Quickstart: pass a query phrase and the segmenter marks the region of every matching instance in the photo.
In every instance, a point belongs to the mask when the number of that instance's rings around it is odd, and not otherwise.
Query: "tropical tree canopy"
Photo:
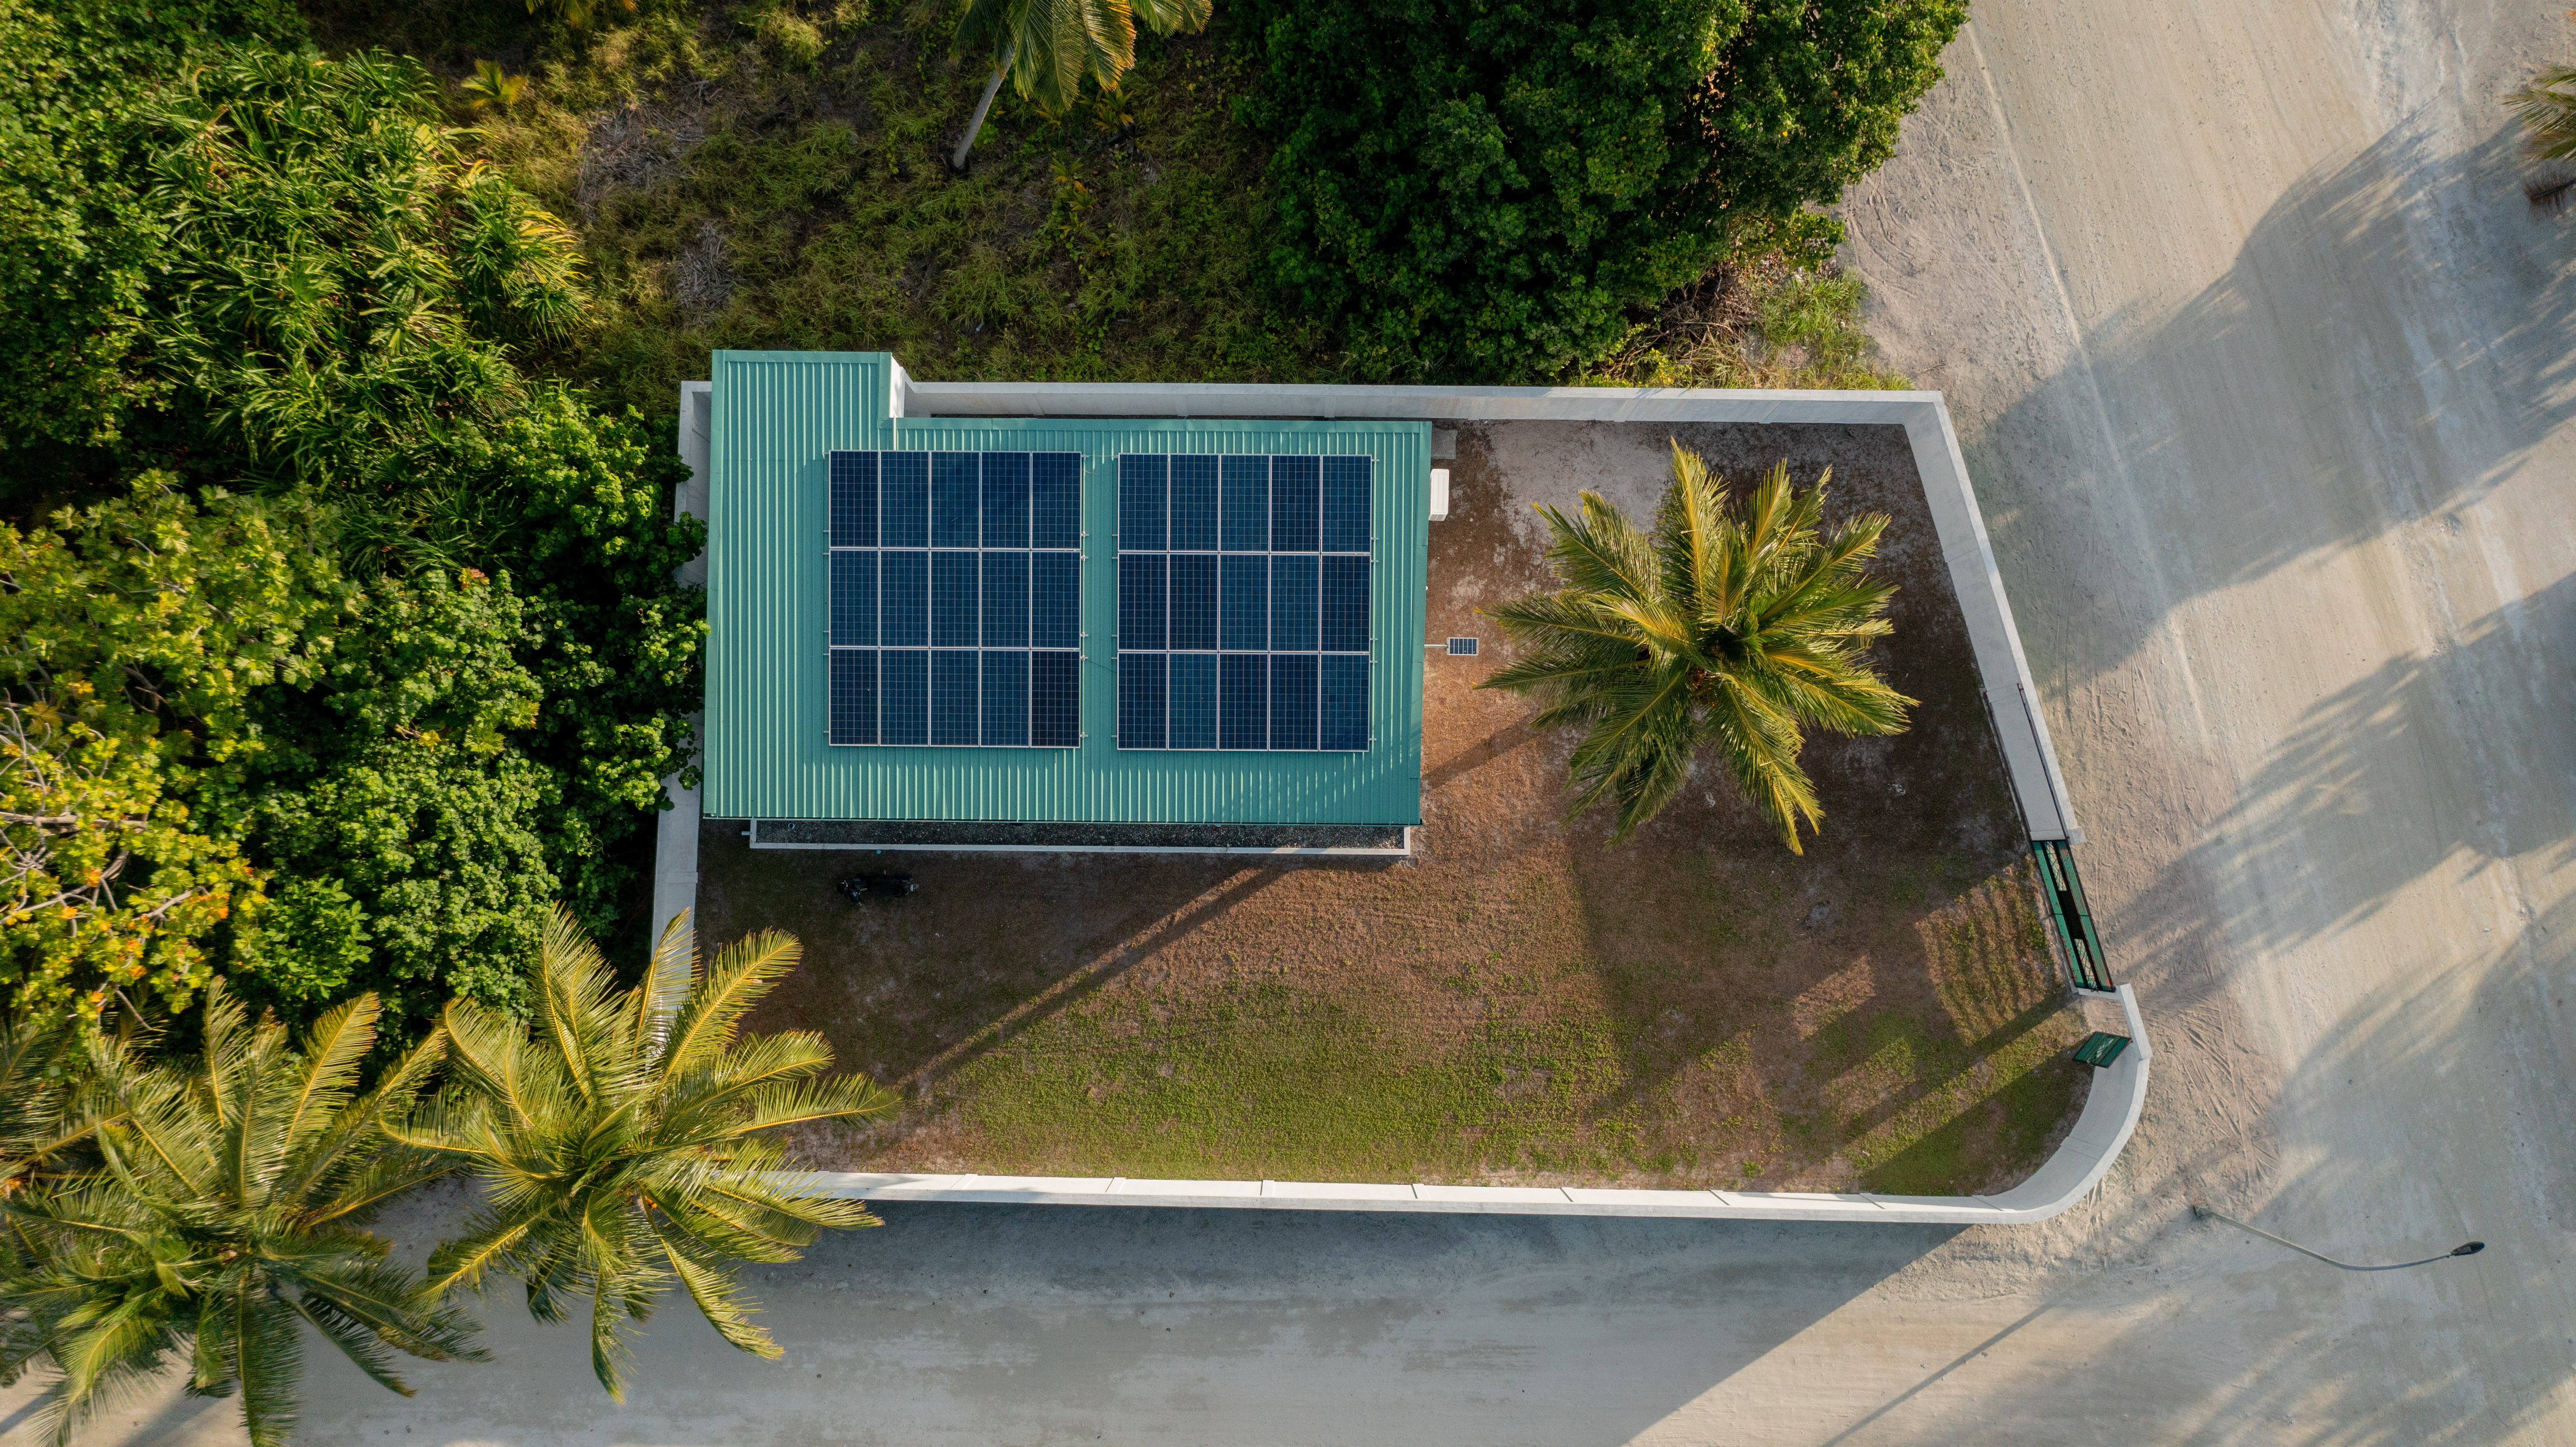
[[[62,1017],[21,1013],[0,1033],[0,1202],[81,1175],[94,1165],[95,1133],[101,1125],[123,1118],[129,1100],[140,1096],[128,1038],[111,1038],[94,1029],[79,1029]],[[0,1323],[0,1340],[15,1327]]]
[[[1585,492],[1577,518],[1543,505],[1553,539],[1547,553],[1565,587],[1490,610],[1521,653],[1479,686],[1539,695],[1546,705],[1534,721],[1541,728],[1570,723],[1584,730],[1569,763],[1576,811],[1614,803],[1613,839],[1623,839],[1664,807],[1685,782],[1696,751],[1710,745],[1792,852],[1803,852],[1799,830],[1819,827],[1823,809],[1797,757],[1808,725],[1857,736],[1902,732],[1911,703],[1870,671],[1867,650],[1891,630],[1884,611],[1896,588],[1867,578],[1866,567],[1889,520],[1885,514],[1858,515],[1826,530],[1820,523],[1829,470],[1804,492],[1792,488],[1785,459],[1739,502],[1699,456],[1673,444],[1672,478],[1650,535],[1597,494]]]
[[[315,680],[329,647],[320,627],[344,593],[328,559],[312,555],[312,510],[209,490],[201,506],[174,488],[167,474],[144,474],[127,497],[57,515],[54,526],[21,530],[0,520],[0,898],[0,982],[14,1008],[97,1015],[119,988],[179,1009],[213,972],[208,939],[230,917],[258,912],[262,883],[217,812],[190,801],[234,795],[261,743],[250,719],[257,690]]]
[[[1049,117],[1062,117],[1080,100],[1086,81],[1104,92],[1115,92],[1134,63],[1137,24],[1158,36],[1204,29],[1213,11],[1209,0],[983,0],[971,0],[954,39],[959,53],[991,56],[997,73],[1007,76],[1018,95]]]
[[[1830,250],[1840,226],[1801,207],[1825,203],[1892,154],[1900,121],[1941,74],[1938,57],[1967,14],[1960,0],[1242,0],[1266,74],[1241,113],[1278,142],[1271,164],[1281,226],[1273,268],[1315,313],[1346,336],[1351,372],[1371,379],[1516,382],[1544,379],[1603,355],[1631,326],[1633,311],[1702,276],[1736,248],[1787,229],[1801,250]]]
[[[37,12],[0,0],[0,356],[30,385],[0,401],[0,956],[10,1006],[95,1015],[119,989],[178,1011],[217,973],[257,1003],[302,1015],[374,991],[390,1038],[417,1039],[450,993],[521,1009],[547,901],[560,898],[603,936],[615,932],[638,872],[625,840],[665,804],[660,780],[687,767],[703,602],[674,572],[701,547],[695,519],[672,519],[666,499],[683,467],[662,431],[530,373],[580,326],[586,299],[570,234],[449,130],[430,75],[409,59],[280,49],[302,33],[291,6],[266,19],[267,0],[66,0]],[[225,42],[274,20],[275,48]],[[640,927],[622,942],[639,961],[651,944]]]
[[[187,1362],[190,1393],[218,1397],[240,1392],[248,1438],[259,1447],[287,1442],[298,1411],[303,1326],[311,1327],[381,1385],[411,1394],[392,1366],[395,1351],[433,1360],[483,1359],[461,1312],[425,1303],[417,1274],[386,1259],[387,1243],[358,1228],[378,1206],[441,1172],[434,1157],[386,1144],[377,1133],[384,1116],[406,1109],[441,1053],[435,1036],[391,1066],[371,1089],[359,1090],[359,1065],[375,1042],[376,1001],[363,996],[324,1013],[299,1048],[272,1017],[253,1023],[218,981],[204,996],[204,1056],[185,1076],[133,1065],[92,1036],[102,1073],[119,1088],[120,1113],[96,1125],[98,1168],[52,1189],[17,1190],[0,1201],[10,1229],[0,1291],[15,1311],[0,1368],[11,1379],[32,1364],[48,1363],[60,1374],[49,1390],[54,1440],[65,1441],[106,1391],[134,1384],[172,1358]]]
[[[742,1036],[739,1021],[800,958],[791,937],[768,931],[732,945],[702,970],[684,914],[667,929],[641,985],[619,992],[608,964],[569,914],[556,912],[541,941],[533,1027],[466,1001],[452,1002],[444,1015],[453,1064],[466,1089],[390,1131],[396,1139],[462,1164],[484,1185],[486,1205],[461,1236],[432,1257],[433,1290],[472,1289],[492,1270],[523,1278],[534,1317],[559,1322],[573,1301],[588,1296],[594,1370],[603,1386],[621,1401],[626,1322],[646,1320],[660,1295],[676,1281],[728,1343],[767,1358],[782,1355],[728,1272],[729,1261],[788,1262],[824,1228],[878,1225],[863,1203],[820,1195],[769,1136],[795,1124],[884,1113],[898,1098],[860,1076],[826,1078],[830,1048],[810,1032]]]

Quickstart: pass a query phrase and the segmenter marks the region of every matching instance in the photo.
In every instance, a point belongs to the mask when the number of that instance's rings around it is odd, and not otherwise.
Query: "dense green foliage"
[[[165,474],[144,474],[128,496],[61,513],[54,524],[22,530],[0,521],[0,842],[5,841],[8,881],[0,887],[0,973],[18,1006],[98,1012],[111,991],[134,985],[176,1008],[212,975],[208,938],[237,911],[256,912],[261,882],[243,856],[237,819],[244,785],[261,747],[254,718],[266,690],[311,684],[332,661],[327,618],[349,598],[329,560],[316,554],[313,510],[209,491],[202,506],[175,490]]]
[[[1822,809],[1797,757],[1805,726],[1864,736],[1900,732],[1911,704],[1870,670],[1867,650],[1890,631],[1884,613],[1895,589],[1865,576],[1889,517],[1865,513],[1827,531],[1820,527],[1825,478],[1803,493],[1792,488],[1784,460],[1739,502],[1694,454],[1675,445],[1671,484],[1650,535],[1595,493],[1584,492],[1579,519],[1544,506],[1561,590],[1506,603],[1491,612],[1525,652],[1478,687],[1540,694],[1548,704],[1532,721],[1539,727],[1573,724],[1583,731],[1569,762],[1576,809],[1614,804],[1613,838],[1624,838],[1669,803],[1686,781],[1694,753],[1709,745],[1792,852],[1803,852],[1798,830],[1820,826]]]
[[[989,67],[949,50],[949,10],[856,4],[796,8],[769,1],[675,12],[655,8],[574,42],[541,35],[522,98],[504,104],[478,66],[527,42],[493,27],[498,10],[459,3],[400,8],[382,0],[315,0],[324,31],[363,44],[388,36],[462,78],[455,96],[497,166],[576,224],[596,277],[597,330],[576,342],[578,375],[612,399],[657,412],[713,346],[888,349],[918,375],[957,378],[1306,381],[1391,375],[1403,369],[1357,315],[1314,306],[1320,294],[1272,285],[1300,252],[1323,272],[1346,262],[1281,223],[1294,180],[1259,129],[1284,119],[1263,96],[1287,95],[1242,7],[1217,7],[1208,35],[1136,41],[1136,66],[1118,90],[1051,121],[1005,87],[968,177],[945,170]],[[1694,232],[1672,272],[1675,298],[1723,261],[1751,293],[1829,302],[1830,324],[1796,338],[1764,333],[1751,313],[1717,329],[1665,326],[1666,287],[1596,297],[1576,350],[1506,347],[1496,365],[1515,379],[1711,385],[1870,386],[1891,380],[1862,362],[1855,282],[1823,274],[1836,228],[1810,211]],[[1797,123],[1852,129],[1843,170],[1874,164],[1904,107],[1832,106]],[[1914,70],[1896,65],[1899,23],[1879,37],[1887,87],[1928,83],[1943,23],[1934,8],[1911,4]],[[1466,305],[1443,291],[1453,277],[1409,274],[1391,286],[1427,316]],[[1454,279],[1467,288],[1505,284],[1513,257],[1486,247]],[[1535,271],[1495,307],[1561,307]],[[1423,184],[1410,155],[1389,158],[1388,187]],[[1399,47],[1359,67],[1393,76],[1415,51]],[[1389,201],[1389,225],[1447,214],[1430,208]],[[1422,361],[1421,375],[1472,381],[1462,364]],[[1778,104],[1828,101],[1783,81]],[[1551,255],[1544,235],[1525,250],[1531,266]],[[1828,30],[1868,31],[1864,18],[1840,18]]]
[[[374,1043],[375,1000],[361,996],[326,1013],[299,1047],[272,1018],[253,1023],[218,982],[205,995],[202,1058],[185,1074],[137,1064],[100,1038],[89,1042],[98,1081],[118,1087],[113,1113],[88,1122],[97,1148],[94,1168],[51,1187],[17,1192],[6,1199],[7,1256],[0,1260],[0,1297],[11,1309],[0,1370],[10,1380],[34,1363],[56,1370],[46,1398],[58,1441],[66,1440],[103,1394],[141,1382],[172,1358],[186,1362],[192,1395],[240,1397],[248,1440],[260,1447],[287,1442],[297,1414],[305,1328],[310,1328],[383,1386],[410,1394],[392,1367],[396,1350],[432,1360],[483,1359],[464,1314],[423,1298],[418,1273],[387,1260],[388,1244],[361,1228],[378,1207],[439,1174],[434,1159],[385,1141],[381,1123],[406,1111],[439,1056],[435,1040],[412,1052],[366,1092],[358,1090],[358,1068]]]
[[[1273,258],[1278,276],[1342,333],[1351,369],[1362,376],[1453,381],[1534,381],[1595,360],[1619,342],[1636,310],[1697,279],[1742,247],[1829,244],[1839,228],[1800,208],[1828,201],[1892,152],[1900,119],[1939,75],[1937,55],[1966,15],[1960,0],[1566,0],[1506,4],[1389,0],[1251,0],[1266,72],[1245,116],[1279,142],[1271,167],[1283,224]]]
[[[342,61],[221,43],[210,29],[137,60],[108,114],[26,108],[12,114],[12,178],[80,157],[95,210],[116,220],[115,275],[82,286],[82,238],[36,208],[0,215],[37,265],[0,271],[0,314],[54,319],[8,335],[17,362],[88,397],[0,438],[0,495],[14,515],[0,534],[0,672],[12,745],[0,758],[15,876],[0,964],[17,1004],[102,1006],[111,988],[142,982],[175,1010],[214,973],[232,971],[247,994],[302,1012],[374,988],[407,1035],[452,991],[517,1008],[546,902],[560,897],[603,933],[618,924],[633,869],[618,851],[662,803],[658,780],[683,760],[701,625],[697,595],[672,580],[700,532],[665,520],[678,465],[664,436],[528,372],[576,339],[588,300],[570,234],[447,129],[436,83],[413,62],[363,52]],[[123,0],[84,0],[43,34],[58,44],[116,23]],[[80,62],[36,48],[16,56],[26,69],[77,74]]]
[[[124,137],[138,102],[193,51],[224,37],[291,43],[303,30],[292,6],[272,0],[158,0],[152,4],[47,4],[0,0],[0,356],[10,362],[11,386],[0,402],[0,436],[17,445],[34,438],[111,439],[125,410],[149,398],[150,383],[124,365],[145,336],[141,307],[166,229],[144,200]]]
[[[472,1289],[492,1270],[521,1276],[537,1319],[559,1321],[573,1300],[588,1296],[594,1373],[620,1401],[626,1322],[643,1320],[673,1284],[682,1287],[720,1335],[739,1349],[772,1358],[782,1355],[727,1272],[730,1261],[788,1262],[824,1228],[878,1225],[861,1202],[827,1196],[787,1164],[773,1133],[800,1124],[886,1113],[897,1097],[856,1074],[830,1078],[831,1049],[810,1031],[744,1036],[739,1024],[800,957],[796,940],[772,931],[738,942],[702,970],[685,919],[667,930],[638,987],[620,992],[605,961],[569,915],[557,915],[542,939],[533,1029],[460,1000],[443,1017],[466,1095],[391,1129],[399,1142],[455,1161],[483,1184],[485,1209],[432,1259],[434,1290]]]

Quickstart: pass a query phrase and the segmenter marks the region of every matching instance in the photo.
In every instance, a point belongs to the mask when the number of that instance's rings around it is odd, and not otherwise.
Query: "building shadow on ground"
[[[962,1427],[981,1440],[1134,1439],[1185,1421],[1193,1441],[1376,1441],[1435,1402],[1449,1426],[1414,1439],[1626,1444],[1958,1236],[1957,1228],[1395,1214],[887,1204],[881,1229],[827,1234],[793,1264],[745,1268],[741,1279],[786,1355],[768,1364],[726,1347],[676,1298],[639,1333],[625,1404],[610,1403],[592,1382],[583,1322],[535,1326],[512,1288],[480,1301],[494,1364],[404,1364],[419,1397],[398,1399],[324,1352],[313,1354],[304,1432],[317,1442],[397,1437],[525,1443],[576,1437],[728,1446],[842,1439],[863,1416],[862,1440],[927,1440]],[[385,1229],[407,1243],[453,1232],[465,1201],[452,1189],[398,1208]],[[171,1398],[162,1429],[213,1421],[237,1407]]]

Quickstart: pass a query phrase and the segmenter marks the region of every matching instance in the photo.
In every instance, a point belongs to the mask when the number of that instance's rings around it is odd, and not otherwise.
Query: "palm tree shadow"
[[[2446,149],[2431,118],[2417,116],[2393,128],[2356,157],[2315,170],[2284,190],[2250,231],[2228,271],[2176,309],[2136,306],[2086,328],[2083,355],[1986,422],[1969,424],[1961,441],[2041,685],[2056,696],[2121,667],[2179,606],[2470,508],[2532,464],[2539,443],[2576,414],[2576,356],[2564,343],[2576,321],[2576,281],[2563,220],[2538,212],[2522,197],[2519,131],[2506,123],[2464,156]]]
[[[2546,878],[2576,861],[2576,743],[2558,723],[2576,713],[2576,690],[2563,663],[2564,639],[2576,635],[2576,574],[2532,596],[2497,608],[2436,650],[2393,658],[2310,706],[2241,786],[2237,803],[2207,825],[2203,840],[2110,921],[2114,931],[2159,941],[2147,965],[2174,978],[2196,975],[2210,960],[2271,955],[2349,933],[2371,921],[2428,879],[2447,872],[2464,881],[2497,866]],[[2501,939],[2531,930],[2530,922],[2502,918],[2484,927]],[[2203,902],[2187,916],[2163,907],[2185,894]]]

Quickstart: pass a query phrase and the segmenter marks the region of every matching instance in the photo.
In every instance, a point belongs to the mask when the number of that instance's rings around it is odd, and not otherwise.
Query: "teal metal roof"
[[[1419,823],[1430,439],[1427,422],[931,418],[890,417],[892,358],[885,354],[716,352],[713,371],[703,811],[712,818],[1387,825]],[[1371,748],[1359,754],[1127,751],[1115,748],[1115,470],[1120,453],[1367,454],[1377,459],[1373,506]],[[835,747],[826,743],[826,457],[842,450],[1071,451],[1084,455],[1083,741],[1074,749]]]

